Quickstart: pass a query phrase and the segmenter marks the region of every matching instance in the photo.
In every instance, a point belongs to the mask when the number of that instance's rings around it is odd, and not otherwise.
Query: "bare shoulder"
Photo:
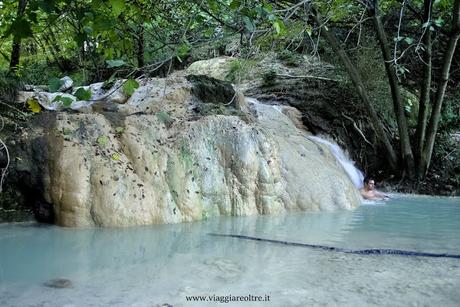
[[[373,191],[368,191],[363,188],[361,190],[360,188],[360,193],[363,198],[366,199],[372,199],[374,196],[372,192]]]

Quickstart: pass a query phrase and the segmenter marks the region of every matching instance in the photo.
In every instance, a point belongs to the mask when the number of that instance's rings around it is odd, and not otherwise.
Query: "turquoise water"
[[[355,249],[376,248],[390,248],[424,252],[460,254],[460,198],[411,197],[397,195],[390,202],[368,203],[353,211],[321,212],[310,213],[300,212],[277,216],[225,218],[196,223],[117,229],[76,229],[30,224],[8,224],[0,226],[0,306],[159,306],[166,304],[177,306],[209,306],[222,304],[217,302],[200,303],[186,302],[186,295],[269,295],[271,301],[258,303],[230,302],[224,306],[245,306],[366,305],[390,306],[430,305],[457,306],[460,299],[460,259],[450,259],[381,255],[354,255],[231,238],[214,238],[208,233],[234,234],[311,244],[317,244]],[[45,281],[57,278],[71,279],[72,287],[67,289],[57,289],[44,286]]]

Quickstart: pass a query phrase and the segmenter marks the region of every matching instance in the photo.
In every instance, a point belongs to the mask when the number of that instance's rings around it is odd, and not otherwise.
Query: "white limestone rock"
[[[73,87],[74,81],[68,76],[64,76],[64,77],[60,79],[63,83],[61,87],[58,90],[58,92],[64,92],[71,89]]]
[[[53,205],[57,224],[64,226],[128,226],[195,221],[220,216],[232,216],[281,213],[290,210],[319,210],[350,209],[359,205],[359,196],[352,183],[327,149],[307,139],[306,132],[283,113],[289,113],[293,119],[292,110],[283,111],[236,95],[237,102],[232,106],[221,106],[215,110],[231,107],[236,109],[231,112],[240,115],[200,114],[196,107],[204,103],[192,94],[192,84],[179,73],[166,78],[141,79],[139,89],[123,104],[118,106],[116,111],[99,113],[96,107],[84,113],[59,112],[55,115],[53,131],[44,136],[47,156],[45,171],[42,175],[44,186],[44,198]],[[113,100],[106,98],[103,103],[110,106]],[[51,100],[53,94],[48,94],[47,101]]]
[[[235,58],[226,56],[222,56],[208,60],[197,61],[192,63],[187,69],[186,72],[189,74],[202,75],[206,75],[221,80],[225,80],[230,71],[231,62],[236,60]]]

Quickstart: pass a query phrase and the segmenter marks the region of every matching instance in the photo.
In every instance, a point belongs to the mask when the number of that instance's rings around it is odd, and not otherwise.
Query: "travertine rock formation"
[[[31,146],[45,146],[46,159],[35,163],[43,163],[41,178],[44,199],[53,206],[56,224],[66,226],[125,226],[194,221],[222,215],[276,214],[289,210],[330,210],[338,208],[351,209],[359,204],[359,195],[350,180],[326,148],[307,139],[306,132],[298,128],[300,123],[289,118],[295,118],[295,109],[264,105],[246,98],[234,91],[231,85],[204,77],[186,77],[180,73],[166,78],[143,79],[134,94],[123,105],[108,100],[84,104],[75,111],[47,111],[47,127],[38,129],[41,142],[30,142]],[[203,84],[214,88],[209,91],[214,97],[207,96]],[[22,97],[39,96],[33,93]]]

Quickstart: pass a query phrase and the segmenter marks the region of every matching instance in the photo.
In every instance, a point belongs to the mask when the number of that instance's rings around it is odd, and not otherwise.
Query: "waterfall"
[[[354,162],[347,157],[345,153],[337,144],[322,138],[315,136],[308,136],[308,139],[312,140],[312,141],[326,145],[337,160],[340,163],[350,179],[357,188],[363,188],[363,183],[364,175],[360,170],[355,167]]]
[[[267,128],[275,129],[274,133],[280,133],[285,136],[295,134],[300,134],[302,138],[305,137],[310,141],[316,144],[320,143],[326,146],[342,167],[354,186],[359,189],[363,187],[363,173],[355,167],[354,162],[348,158],[344,151],[335,143],[316,136],[306,136],[303,130],[301,131],[297,129],[292,121],[283,111],[290,107],[274,104],[264,104],[252,98],[247,98],[248,103],[253,106],[257,111],[257,115],[260,120],[264,119],[268,124]],[[270,112],[270,110],[275,110],[277,113]]]

